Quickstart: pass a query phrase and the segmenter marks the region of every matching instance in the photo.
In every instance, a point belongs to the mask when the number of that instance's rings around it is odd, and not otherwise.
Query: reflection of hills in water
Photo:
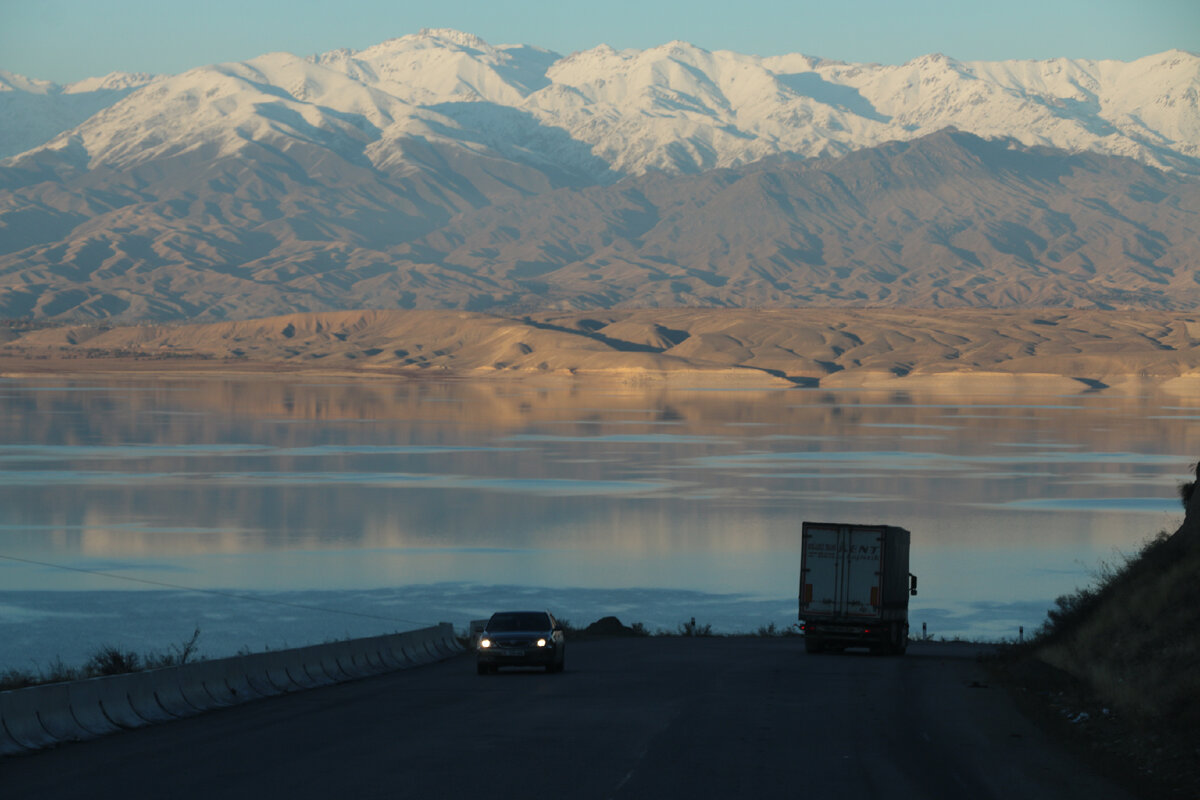
[[[586,565],[674,554],[793,553],[800,518],[883,520],[909,525],[926,547],[1019,547],[1081,544],[1128,547],[1161,526],[1138,502],[1172,512],[1174,482],[1200,450],[1200,401],[1112,395],[965,397],[858,391],[667,391],[441,382],[296,383],[277,380],[159,381],[148,387],[124,383],[74,390],[5,393],[4,441],[37,444],[5,448],[7,507],[25,523],[24,544],[93,557],[138,557],[290,550],[574,551],[578,576],[600,581]],[[390,574],[421,581],[411,566],[395,562]],[[1058,503],[1072,513],[1046,513]]]
[[[1,401],[6,411],[23,417],[30,440],[50,443],[70,440],[55,415],[81,412],[95,417],[101,442],[156,441],[175,444],[179,435],[213,436],[234,418],[274,426],[278,421],[395,422],[419,431],[424,421],[463,430],[520,428],[537,423],[578,425],[577,432],[597,424],[685,424],[689,433],[728,435],[730,425],[818,426],[871,424],[918,424],[929,417],[931,408],[968,425],[979,419],[1035,419],[1037,412],[1081,408],[1110,408],[1118,416],[1143,417],[1139,425],[1171,424],[1174,414],[1200,413],[1200,398],[1113,394],[1025,392],[952,394],[908,389],[885,390],[753,389],[719,391],[564,382],[548,385],[488,381],[409,379],[340,382],[302,377],[168,378],[152,376],[141,382],[135,379],[71,381],[47,378],[30,384],[54,389],[9,395]],[[1137,427],[1095,430],[1137,449]],[[1178,408],[1165,418],[1160,414],[1163,402]],[[154,425],[147,425],[143,413],[156,414]]]

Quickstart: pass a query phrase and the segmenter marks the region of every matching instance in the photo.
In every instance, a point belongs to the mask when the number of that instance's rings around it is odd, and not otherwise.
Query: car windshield
[[[492,616],[487,626],[488,632],[541,631],[545,631],[551,628],[548,615],[542,612],[498,613]]]

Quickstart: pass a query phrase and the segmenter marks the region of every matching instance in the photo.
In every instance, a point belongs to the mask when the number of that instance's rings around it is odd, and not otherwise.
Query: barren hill
[[[506,316],[456,311],[365,311],[298,314],[238,322],[125,327],[79,326],[11,331],[9,341],[0,347],[0,370],[7,375],[49,370],[64,372],[113,369],[297,371],[383,375],[553,378],[574,376],[677,385],[841,386],[1014,387],[1035,378],[1041,387],[1063,392],[1149,382],[1186,392],[1200,391],[1200,315],[1189,313],[1073,311],[954,311],[860,310],[823,308],[791,310],[658,310],[552,313]]]
[[[205,150],[173,157],[170,171],[158,162],[125,170],[57,173],[59,166],[11,191],[0,231],[0,316],[51,319],[238,319],[289,312],[368,308],[542,309],[691,306],[1065,307],[1187,309],[1199,306],[1200,179],[1163,172],[1128,159],[1026,148],[1011,140],[985,140],[963,132],[946,131],[826,160],[771,162],[689,176],[650,175],[599,188],[558,187],[544,172],[517,166],[505,172],[468,159],[453,174],[389,177],[366,166],[332,162],[316,146],[297,144],[285,157],[264,147],[258,159],[226,158]]]

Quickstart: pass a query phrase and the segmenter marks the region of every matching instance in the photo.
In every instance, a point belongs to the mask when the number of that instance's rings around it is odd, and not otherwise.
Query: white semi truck
[[[806,522],[802,523],[802,550],[799,589],[799,618],[808,652],[840,651],[848,647],[869,647],[873,653],[903,655],[908,641],[908,597],[917,593],[917,578],[909,572],[910,531],[896,526]]]

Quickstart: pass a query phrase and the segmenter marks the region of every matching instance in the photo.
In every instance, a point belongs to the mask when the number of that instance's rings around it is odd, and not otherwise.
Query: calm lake
[[[910,614],[914,633],[996,639],[1032,633],[1056,597],[1088,582],[1099,567],[1183,520],[1177,489],[1200,454],[1200,399],[1166,395],[955,395],[805,389],[681,391],[426,380],[347,382],[199,378],[128,381],[6,380],[0,386],[0,669],[80,663],[101,644],[162,653],[200,628],[200,653],[208,657],[390,632],[448,620],[460,628],[503,607],[548,608],[580,627],[605,615],[672,631],[690,617],[723,633],[795,623],[801,521],[886,522],[912,530],[912,570],[921,580]]]

